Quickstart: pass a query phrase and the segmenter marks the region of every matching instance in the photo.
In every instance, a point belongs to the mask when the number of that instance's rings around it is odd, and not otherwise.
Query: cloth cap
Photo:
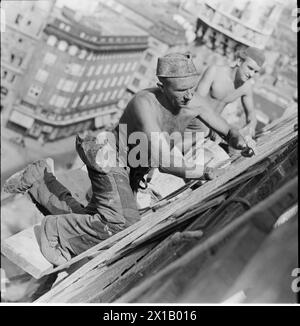
[[[260,67],[262,66],[265,60],[265,56],[262,50],[259,49],[255,47],[248,47],[247,49],[241,52],[240,57],[244,59],[245,59],[248,57],[255,61]]]
[[[171,53],[159,58],[158,59],[157,68],[156,73],[157,77],[185,77],[194,76],[199,74],[192,60],[192,55],[189,53],[182,54],[180,53]]]

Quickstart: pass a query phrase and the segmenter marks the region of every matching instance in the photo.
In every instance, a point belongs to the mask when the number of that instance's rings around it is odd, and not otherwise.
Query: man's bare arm
[[[203,177],[204,171],[204,165],[191,164],[191,162],[187,162],[181,151],[176,148],[171,149],[169,140],[160,127],[155,112],[155,108],[152,107],[151,102],[145,97],[137,97],[131,104],[144,133],[146,134],[151,151],[149,151],[151,156],[151,165],[159,168],[161,172],[168,173],[183,178],[188,178],[197,179]]]
[[[203,74],[203,76],[202,76],[196,91],[200,96],[205,97],[209,94],[210,89],[214,80],[216,72],[216,70],[214,66],[210,66],[212,67],[207,68],[205,72]]]
[[[252,89],[248,89],[250,90],[243,96],[241,98],[242,103],[243,107],[246,117],[246,122],[249,129],[250,136],[253,137],[255,136],[255,130],[257,123],[257,122],[254,105],[253,100],[253,96]]]
[[[246,145],[245,141],[237,129],[229,125],[225,119],[223,118],[216,112],[211,108],[205,99],[201,99],[201,107],[197,110],[199,110],[198,118],[205,124],[211,128],[218,133],[221,137],[227,141],[229,145],[237,149],[243,149]]]

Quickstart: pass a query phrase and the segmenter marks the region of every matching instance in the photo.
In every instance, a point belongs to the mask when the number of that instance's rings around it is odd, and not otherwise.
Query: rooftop
[[[176,14],[176,10],[172,7],[165,4],[153,2],[142,2],[138,0],[130,0],[128,1],[122,0],[106,2],[101,0],[102,5],[107,6],[113,10],[117,10],[123,14],[118,4],[132,11],[133,15],[131,17],[128,13],[124,13],[124,16],[138,26],[146,31],[152,36],[161,41],[169,45],[175,45],[184,44],[186,41],[184,28],[173,19],[173,15]],[[138,19],[138,16],[142,17],[143,19]]]

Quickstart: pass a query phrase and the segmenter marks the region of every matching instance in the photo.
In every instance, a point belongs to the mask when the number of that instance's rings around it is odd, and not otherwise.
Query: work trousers
[[[74,256],[83,252],[116,233],[133,224],[140,219],[135,197],[130,186],[129,177],[129,169],[125,167],[113,167],[108,171],[103,171],[96,162],[95,158],[98,151],[104,149],[98,144],[96,137],[90,137],[83,139],[77,136],[76,143],[76,148],[79,155],[86,165],[92,188],[92,196],[87,206],[84,206],[75,199],[67,188],[58,181],[52,173],[45,171],[44,177],[34,183],[29,192],[34,201],[47,210],[52,215],[47,215],[43,220],[41,226],[41,250],[46,259],[55,265],[60,265],[68,261]]]

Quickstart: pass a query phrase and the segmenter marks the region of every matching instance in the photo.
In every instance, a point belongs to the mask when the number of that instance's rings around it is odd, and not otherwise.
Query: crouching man
[[[41,250],[46,259],[55,265],[60,265],[134,223],[140,219],[134,194],[138,189],[140,182],[153,166],[159,168],[161,172],[172,174],[181,178],[198,179],[205,177],[211,179],[224,172],[220,169],[205,168],[204,164],[188,164],[180,151],[173,151],[167,138],[174,132],[183,132],[195,116],[215,131],[234,148],[242,150],[246,145],[238,131],[227,124],[225,120],[210,108],[205,98],[195,93],[200,77],[189,54],[181,54],[175,53],[159,58],[157,66],[157,76],[159,80],[157,87],[140,91],[131,99],[112,134],[116,136],[111,138],[111,133],[102,133],[98,137],[87,136],[83,139],[76,137],[76,149],[81,159],[86,165],[92,188],[92,196],[87,206],[83,207],[55,177],[48,161],[43,160],[32,163],[24,170],[14,175],[5,182],[4,190],[11,193],[28,192],[33,200],[44,207],[49,213],[44,219],[41,225]],[[141,146],[139,154],[147,158],[147,164],[137,164],[132,154],[137,145],[133,141],[136,135],[143,135],[147,146]],[[107,154],[115,160],[106,160]]]

